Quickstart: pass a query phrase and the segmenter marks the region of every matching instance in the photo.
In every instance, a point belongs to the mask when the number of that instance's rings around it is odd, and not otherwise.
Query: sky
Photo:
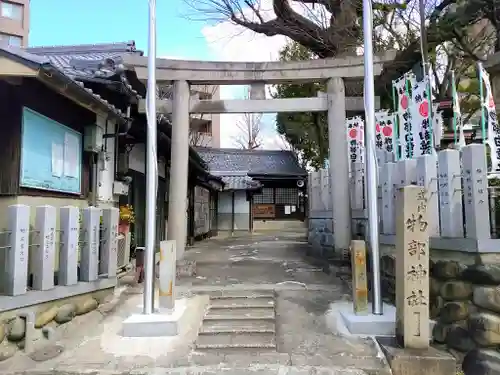
[[[138,49],[147,52],[148,32],[148,0],[31,0],[31,9],[29,46],[84,44],[135,41]],[[203,20],[182,0],[157,0],[157,57],[180,59],[236,61],[259,61],[276,60],[279,50],[285,43],[285,38],[281,36],[269,37],[258,35],[227,22],[218,22]],[[240,119],[240,115],[221,115],[221,147],[236,147],[234,138],[239,133],[234,124]],[[262,133],[264,148],[279,149],[283,147],[283,143],[274,130],[274,116],[266,115],[263,120]],[[221,90],[221,99],[243,98],[246,87],[236,86],[223,86]],[[270,0],[262,0],[263,7],[270,6]]]

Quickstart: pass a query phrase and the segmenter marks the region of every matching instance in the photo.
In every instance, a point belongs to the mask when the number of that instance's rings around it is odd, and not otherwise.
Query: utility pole
[[[157,138],[156,109],[156,0],[149,0],[148,57],[147,106],[147,132],[146,155],[147,160],[146,171],[146,235],[145,258],[144,296],[143,305],[143,314],[151,314],[154,312],[154,292],[155,266],[154,262],[155,252],[156,228],[156,206],[157,184]]]

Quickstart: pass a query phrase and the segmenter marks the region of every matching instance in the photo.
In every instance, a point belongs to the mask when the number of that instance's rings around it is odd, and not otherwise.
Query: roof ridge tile
[[[130,41],[126,42],[102,43],[91,44],[69,45],[38,46],[26,48],[27,52],[35,54],[74,54],[87,53],[110,52],[137,52],[136,48],[135,41]]]

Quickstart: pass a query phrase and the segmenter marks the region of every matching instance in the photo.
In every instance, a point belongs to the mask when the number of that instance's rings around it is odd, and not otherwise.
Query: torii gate
[[[363,56],[353,56],[343,58],[290,62],[220,62],[156,59],[156,77],[158,85],[173,85],[173,100],[157,100],[157,112],[172,114],[171,175],[169,189],[168,238],[176,241],[177,259],[182,259],[185,250],[187,223],[187,216],[179,214],[187,211],[189,136],[190,114],[202,113],[206,114],[328,111],[329,166],[332,186],[334,243],[335,249],[348,250],[351,238],[351,214],[349,188],[347,140],[345,134],[346,111],[364,111],[362,90],[358,90],[359,97],[346,97],[345,90],[361,84],[364,76]],[[265,84],[320,82],[327,82],[327,94],[322,93],[314,98],[265,99]],[[250,100],[201,100],[196,96],[191,96],[190,85],[251,85]],[[134,55],[124,57],[124,65],[130,70],[135,71],[138,79],[146,83],[148,75],[147,57]],[[382,71],[384,63],[392,61],[396,52],[391,51],[374,58],[374,73],[377,77]],[[139,111],[145,113],[146,103],[142,100],[139,106]],[[376,109],[379,102],[376,97]]]

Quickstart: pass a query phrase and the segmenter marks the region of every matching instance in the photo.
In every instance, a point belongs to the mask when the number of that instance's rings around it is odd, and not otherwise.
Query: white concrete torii
[[[351,237],[351,214],[349,188],[347,140],[345,133],[346,111],[364,111],[363,98],[345,96],[345,79],[359,79],[364,77],[363,56],[292,62],[224,62],[192,61],[156,59],[156,77],[158,85],[173,84],[173,100],[162,100],[157,102],[158,113],[172,113],[171,175],[169,188],[168,237],[176,241],[177,259],[183,259],[187,232],[187,216],[181,214],[187,211],[187,203],[189,146],[189,113],[204,113],[211,114],[328,111],[329,156],[333,206],[334,249],[345,250],[349,248]],[[327,81],[327,94],[321,93],[315,98],[273,99],[265,99],[265,84],[317,82]],[[250,100],[200,100],[195,96],[191,96],[190,85],[251,85]],[[139,80],[146,82],[148,76],[146,56],[129,55],[124,58],[124,65],[135,72]],[[393,50],[374,58],[374,74],[379,76],[385,63],[392,61],[396,55]],[[138,109],[145,113],[145,104],[142,100]]]

